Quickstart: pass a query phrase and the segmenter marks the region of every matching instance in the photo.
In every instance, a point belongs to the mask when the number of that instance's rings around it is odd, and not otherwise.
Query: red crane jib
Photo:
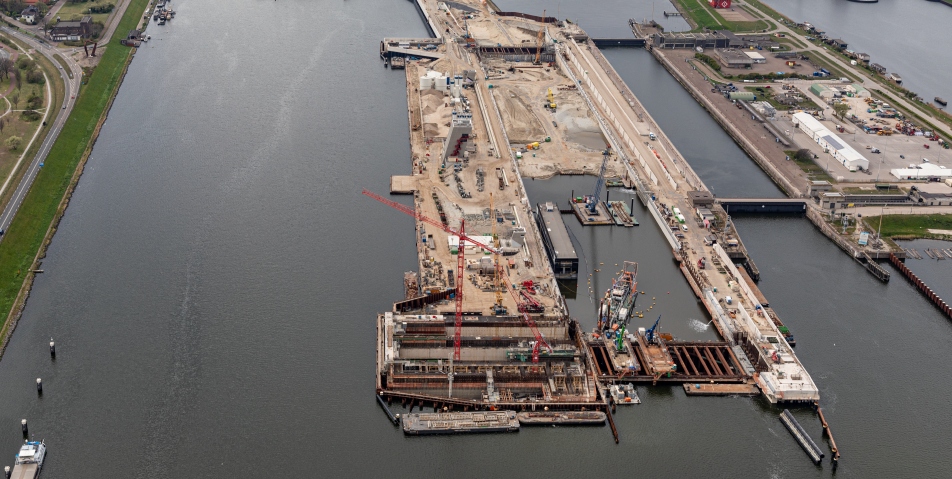
[[[416,209],[384,198],[374,193],[364,189],[362,194],[392,207],[431,225],[435,226],[448,233],[458,236],[460,240],[458,259],[457,288],[457,304],[456,335],[454,356],[458,361],[460,345],[462,284],[463,250],[463,241],[473,244],[493,253],[498,252],[493,248],[464,235],[463,226],[461,222],[461,231],[456,230],[437,221],[431,219],[420,213]],[[526,312],[522,312],[523,318],[535,337],[536,343],[533,349],[533,362],[538,362],[539,349],[543,344],[551,353],[552,350],[533,321]],[[500,265],[496,265],[499,275],[516,304],[519,304],[519,299],[507,275],[498,270]]]

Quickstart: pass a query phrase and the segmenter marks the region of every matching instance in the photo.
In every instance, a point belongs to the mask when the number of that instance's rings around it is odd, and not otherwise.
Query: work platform
[[[667,364],[669,357],[672,364],[667,369],[658,367],[658,371],[667,371],[662,375],[652,374],[650,364],[658,362],[659,358],[653,358],[640,341],[631,342],[625,339],[626,350],[634,350],[638,363],[644,367],[621,372],[614,365],[616,352],[610,350],[610,346],[599,340],[590,341],[586,343],[595,362],[595,371],[601,380],[608,381],[639,382],[673,382],[678,383],[704,381],[730,382],[734,383],[743,382],[749,377],[728,342],[672,341],[665,343],[665,358],[661,358],[662,365]]]
[[[760,391],[754,384],[735,384],[685,383],[683,386],[685,393],[690,396],[760,396]]]
[[[596,205],[596,212],[590,212],[586,207],[584,203],[579,203],[572,201],[571,207],[576,216],[582,224],[586,226],[605,225],[614,225],[615,221],[610,213],[604,203],[600,201]]]
[[[390,194],[413,194],[416,190],[417,181],[411,176],[392,175],[390,179]]]

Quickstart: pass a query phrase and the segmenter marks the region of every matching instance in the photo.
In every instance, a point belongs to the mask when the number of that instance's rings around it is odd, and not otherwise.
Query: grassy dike
[[[882,216],[881,231],[882,237],[902,240],[918,238],[943,239],[947,240],[952,238],[952,234],[936,233],[929,231],[930,229],[940,231],[952,231],[952,214],[918,214],[916,215],[888,215]],[[869,226],[876,229],[880,228],[880,216],[870,216],[863,218]]]
[[[21,207],[12,222],[0,247],[0,331],[1,353],[25,302],[34,276],[30,271],[37,260],[43,257],[58,223],[67,206],[69,198],[77,182],[124,75],[133,50],[120,44],[123,33],[135,28],[149,0],[132,0],[97,67],[82,90],[71,113],[44,163]]]

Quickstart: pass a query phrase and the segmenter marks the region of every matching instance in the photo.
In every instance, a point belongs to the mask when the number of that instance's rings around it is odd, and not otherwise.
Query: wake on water
[[[707,330],[710,326],[712,321],[705,323],[699,320],[695,319],[690,319],[688,322],[689,326],[697,332],[703,332]]]

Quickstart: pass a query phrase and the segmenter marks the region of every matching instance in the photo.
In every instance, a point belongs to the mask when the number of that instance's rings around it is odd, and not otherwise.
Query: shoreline
[[[104,56],[111,51],[117,51],[116,55],[126,55],[125,59],[119,60],[120,70],[114,78],[105,78],[108,94],[103,98],[105,102],[90,133],[83,149],[75,159],[75,167],[69,168],[70,174],[65,187],[50,215],[50,220],[37,225],[17,225],[39,227],[46,223],[46,229],[40,240],[32,260],[26,268],[22,264],[9,266],[17,269],[17,276],[21,271],[26,270],[8,313],[4,316],[0,330],[0,361],[26,306],[36,275],[36,270],[44,257],[60,222],[65,213],[72,195],[98,138],[100,131],[106,120],[136,51],[135,47],[125,50],[117,41],[106,45],[114,48],[109,48]],[[69,129],[81,132],[84,126],[88,127],[92,119],[72,114],[66,121],[56,141],[52,146],[50,157],[46,160],[51,163],[57,160],[52,154],[52,149],[69,149],[69,134],[63,134]],[[49,175],[40,175],[31,187],[18,213],[28,208],[29,204],[37,201],[38,190],[45,186],[54,185],[59,178]],[[131,14],[128,8],[118,22],[117,28],[127,21],[136,20],[135,26],[140,24],[136,7]],[[26,241],[38,235],[36,229],[25,229],[15,232],[24,236]],[[0,252],[0,262],[5,257],[16,256],[15,246]],[[148,4],[148,0],[130,0],[128,6],[139,5],[143,11]],[[94,73],[82,93],[89,91],[97,77]],[[14,217],[10,230],[13,230],[14,223],[28,221],[18,214]],[[30,241],[28,251],[20,251],[19,254],[35,251]],[[88,95],[81,95],[79,101],[85,100]],[[69,153],[65,153],[66,160],[71,162]],[[101,61],[96,70],[104,65]],[[109,83],[115,83],[109,89]],[[88,101],[97,101],[91,97]]]

